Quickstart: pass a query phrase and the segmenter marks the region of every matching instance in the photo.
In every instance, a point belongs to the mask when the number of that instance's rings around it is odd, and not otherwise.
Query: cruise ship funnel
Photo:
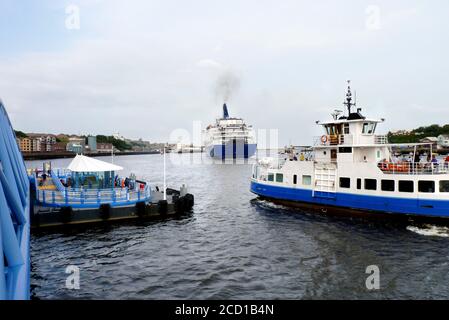
[[[229,115],[226,103],[224,103],[223,108],[223,119],[229,119]]]

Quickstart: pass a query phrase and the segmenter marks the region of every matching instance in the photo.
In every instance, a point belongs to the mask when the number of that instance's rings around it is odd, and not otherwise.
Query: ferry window
[[[413,193],[414,191],[414,185],[413,181],[399,181],[399,186],[398,184],[399,190],[399,192],[406,192]]]
[[[342,177],[340,179],[340,187],[343,188],[350,188],[350,178]]]
[[[440,193],[441,192],[449,192],[449,181],[445,180],[444,182],[443,180],[439,182]]]
[[[302,181],[303,185],[311,185],[311,176],[309,175],[303,175],[302,177]]]
[[[376,190],[377,188],[377,180],[375,179],[365,179],[365,190]]]
[[[339,149],[339,153],[352,153],[352,148],[350,147],[340,147]]]
[[[283,174],[281,174],[277,173],[276,176],[276,182],[278,182],[282,183],[283,181]]]
[[[293,184],[295,184],[296,186],[297,182],[297,175],[293,175]]]
[[[435,182],[433,181],[419,181],[418,184],[418,190],[419,192],[428,193],[434,193],[435,191]]]
[[[268,176],[268,181],[274,181],[274,174],[273,173],[269,173]]]
[[[344,134],[349,134],[349,125],[350,124],[346,123],[344,125]]]
[[[328,135],[334,135],[338,134],[337,130],[335,125],[328,125],[327,127],[326,125],[326,130]]]
[[[362,133],[365,134],[374,134],[375,129],[376,127],[376,123],[365,123],[364,122],[363,127]]]
[[[361,187],[361,180],[359,177],[357,180],[357,189],[359,189],[360,191]]]
[[[395,191],[395,184],[394,180],[381,180],[381,190],[384,191],[391,191],[391,192]]]

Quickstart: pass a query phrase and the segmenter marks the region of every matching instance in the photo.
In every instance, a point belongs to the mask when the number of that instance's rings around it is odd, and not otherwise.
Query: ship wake
[[[444,237],[449,237],[449,228],[447,227],[432,225],[424,225],[419,227],[415,226],[407,226],[407,228],[406,229],[417,234],[425,236]]]

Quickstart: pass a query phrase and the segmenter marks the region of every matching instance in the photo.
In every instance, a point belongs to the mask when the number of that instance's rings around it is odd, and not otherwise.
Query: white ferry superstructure
[[[345,104],[348,114],[340,116],[341,111],[332,114],[333,120],[316,123],[324,128],[324,134],[314,139],[311,156],[295,155],[283,163],[262,159],[253,168],[250,190],[260,197],[277,202],[298,206],[310,206],[325,212],[330,209],[354,210],[360,212],[382,213],[430,217],[449,217],[449,162],[438,162],[434,155],[430,161],[422,161],[419,155],[419,149],[428,148],[427,154],[432,154],[432,145],[423,143],[403,144],[389,144],[386,135],[376,135],[377,125],[383,123],[385,119],[371,119],[361,115],[361,107],[352,112],[356,106],[352,99],[351,87],[348,85]],[[391,148],[407,146],[414,152],[411,162],[399,161],[395,159]]]

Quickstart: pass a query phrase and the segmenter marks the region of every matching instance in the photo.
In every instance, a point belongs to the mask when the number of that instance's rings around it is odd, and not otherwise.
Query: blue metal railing
[[[130,205],[142,201],[147,202],[151,201],[151,188],[147,184],[143,190],[137,189],[131,190],[128,188],[94,189],[65,188],[61,191],[57,190],[37,190],[36,197],[37,203],[44,206],[55,207],[71,206],[75,208],[97,208],[101,204],[107,203],[116,206]]]
[[[0,300],[10,299],[20,300],[29,299],[30,295],[30,260],[29,249],[30,227],[29,223],[30,197],[30,184],[23,159],[19,149],[13,129],[5,109],[0,100]]]
[[[45,189],[38,186],[39,182],[39,178],[36,174],[32,174],[36,195],[37,204],[48,207],[60,207],[71,206],[74,208],[97,208],[102,204],[111,204],[112,207],[117,206],[132,205],[138,202],[150,202],[152,197],[150,185],[145,185],[142,189],[133,184],[133,187],[113,188],[81,188],[65,187],[59,179],[64,178],[71,172],[55,168],[50,173],[53,188],[49,189]]]

